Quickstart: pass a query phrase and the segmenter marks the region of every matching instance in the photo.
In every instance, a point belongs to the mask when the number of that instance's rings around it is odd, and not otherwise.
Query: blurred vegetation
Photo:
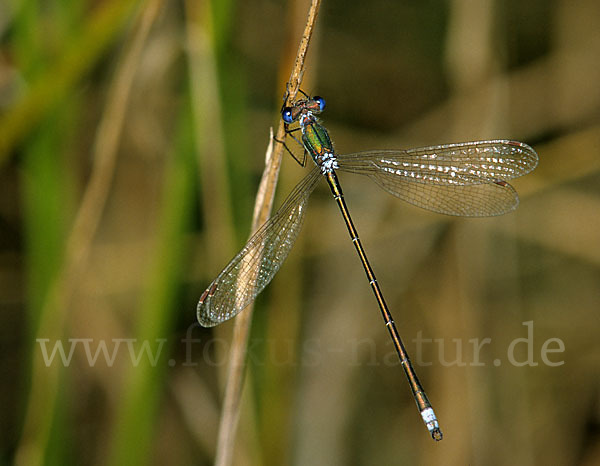
[[[323,0],[302,89],[324,96],[329,104],[322,118],[341,152],[413,146],[491,138],[514,138],[536,147],[541,159],[535,172],[514,183],[522,199],[518,212],[498,218],[470,220],[441,217],[402,204],[365,180],[342,177],[347,201],[402,335],[442,424],[445,440],[435,446],[422,425],[362,271],[327,188],[316,190],[302,234],[284,267],[257,302],[249,353],[250,364],[236,450],[236,465],[326,464],[591,465],[600,463],[600,345],[600,4],[594,0],[351,2]],[[11,0],[0,4],[0,288],[1,315],[0,464],[212,464],[231,324],[201,330],[194,320],[199,295],[245,241],[271,127],[277,124],[284,86],[308,10],[308,2],[111,0],[90,2]],[[280,180],[280,200],[305,173],[291,160],[285,161]],[[68,362],[64,365],[56,342],[62,343]],[[520,365],[508,362],[511,347],[517,362],[534,362]]]

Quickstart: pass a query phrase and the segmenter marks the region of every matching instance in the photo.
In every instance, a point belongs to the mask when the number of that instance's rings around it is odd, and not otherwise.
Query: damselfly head
[[[300,116],[302,114],[309,112],[319,114],[325,109],[325,99],[319,96],[315,96],[311,98],[309,97],[297,101],[291,106],[284,107],[281,112],[284,123],[290,124],[297,120]]]

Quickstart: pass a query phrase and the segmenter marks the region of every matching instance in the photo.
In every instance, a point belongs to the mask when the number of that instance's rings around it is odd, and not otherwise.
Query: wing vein
[[[208,327],[216,325],[235,316],[249,304],[269,283],[288,255],[302,226],[306,204],[320,177],[320,169],[316,166],[293,190],[276,213],[252,235],[243,248],[222,271],[203,294],[197,306],[197,316],[201,325]]]

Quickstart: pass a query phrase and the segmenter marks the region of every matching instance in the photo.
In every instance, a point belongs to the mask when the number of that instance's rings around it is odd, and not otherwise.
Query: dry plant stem
[[[218,466],[228,466],[232,463],[235,438],[237,427],[246,361],[247,345],[253,308],[252,304],[235,318],[233,338],[230,353],[223,407],[219,429],[215,465]],[[274,143],[271,130],[271,137],[266,156],[266,164],[261,181],[255,204],[252,228],[252,234],[269,218],[273,202],[283,151],[283,145]],[[288,84],[286,98],[293,101],[299,88],[304,70],[305,58],[314,28],[321,0],[313,0],[308,15],[307,23],[300,43],[295,62]],[[277,139],[282,141],[285,137],[285,128],[282,120],[280,120],[277,133]]]
[[[122,130],[125,112],[141,52],[151,27],[159,12],[163,0],[151,0],[141,13],[138,29],[124,58],[109,94],[107,106],[96,137],[93,157],[94,163],[90,179],[85,191],[72,228],[67,240],[63,265],[51,287],[42,309],[38,337],[43,338],[60,339],[68,322],[68,306],[90,252],[92,241],[103,211],[114,174],[118,145]],[[44,452],[50,432],[59,376],[59,365],[52,365],[46,368],[40,352],[33,352],[31,392],[28,403],[23,432],[17,452],[15,464],[28,466],[44,464]]]

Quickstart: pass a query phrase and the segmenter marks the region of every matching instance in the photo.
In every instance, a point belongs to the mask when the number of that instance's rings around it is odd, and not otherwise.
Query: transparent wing
[[[338,156],[339,170],[368,176],[389,193],[416,206],[443,214],[463,216],[490,216],[499,215],[515,209],[519,201],[516,191],[506,180],[527,174],[537,166],[539,155],[529,146],[520,142],[505,140],[491,140],[435,146],[401,151],[388,150],[361,152]]]
[[[294,189],[277,212],[250,238],[244,247],[223,270],[202,295],[197,306],[197,317],[200,324],[206,327],[214,326],[233,317],[250,304],[272,279],[288,255],[296,239],[302,225],[307,202],[320,177],[320,169],[316,166]]]

